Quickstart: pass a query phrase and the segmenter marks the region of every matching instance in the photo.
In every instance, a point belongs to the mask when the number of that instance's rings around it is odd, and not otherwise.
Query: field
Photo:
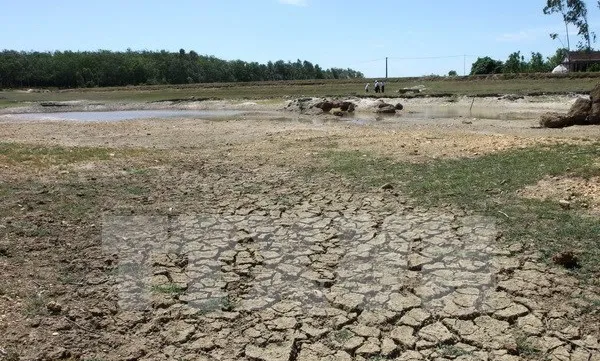
[[[337,360],[600,360],[600,244],[600,130],[597,126],[544,129],[537,127],[538,115],[547,110],[566,111],[575,98],[571,93],[586,93],[599,81],[591,75],[580,78],[551,77],[504,79],[390,79],[386,101],[404,103],[402,113],[385,117],[371,113],[362,82],[310,82],[72,90],[43,92],[3,91],[0,97],[0,183],[0,360],[253,360],[276,361]],[[13,113],[83,110],[141,109],[237,109],[241,113],[220,119],[176,118],[105,122],[17,120]],[[353,118],[305,114],[289,109],[288,101],[299,96],[345,96],[360,104]],[[426,89],[417,96],[399,98],[396,89],[422,85]],[[501,94],[525,95],[521,100],[496,99]],[[41,102],[70,102],[48,107]]]

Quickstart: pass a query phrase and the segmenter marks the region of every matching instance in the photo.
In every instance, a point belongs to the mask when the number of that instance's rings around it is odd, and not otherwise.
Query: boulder
[[[398,110],[403,110],[403,105],[401,103],[397,103],[395,106],[395,109]]]
[[[590,92],[590,98],[592,103],[600,103],[600,84],[599,82]]]
[[[321,109],[324,112],[328,112],[332,109],[334,108],[334,103],[330,101],[322,101],[324,102],[320,102],[314,105],[314,107]]]
[[[542,115],[540,119],[540,126],[548,128],[560,128],[568,126],[574,125],[570,118],[569,118],[564,114],[554,112],[550,112]]]
[[[590,112],[592,104],[591,100],[583,98],[578,98],[572,106],[570,110],[566,116],[572,121],[572,124],[587,124],[586,120]]]
[[[385,114],[395,114],[396,110],[395,106],[388,104],[382,106],[381,105],[376,109],[376,113]]]
[[[591,109],[586,121],[589,124],[600,124],[600,102],[596,102],[596,103],[592,102]]]

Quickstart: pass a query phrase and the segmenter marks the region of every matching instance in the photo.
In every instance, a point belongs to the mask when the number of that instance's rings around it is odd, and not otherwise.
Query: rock
[[[288,361],[292,355],[293,349],[293,342],[288,342],[281,344],[270,344],[263,348],[252,345],[247,345],[245,349],[245,355],[251,359],[259,360],[264,361]]]
[[[403,106],[401,103],[398,103],[394,106],[396,110],[403,110],[404,107]]]
[[[392,330],[390,334],[390,337],[395,340],[401,345],[406,348],[413,348],[415,344],[417,339],[414,335],[414,330],[412,327],[404,326],[399,326]]]
[[[324,102],[320,102],[314,105],[315,108],[319,108],[320,109],[324,112],[328,112],[332,109],[334,108],[334,104],[332,102],[328,101],[322,101]]]
[[[600,103],[600,83],[598,83],[590,92],[590,99],[592,103]]]
[[[48,359],[53,360],[65,359],[70,357],[72,355],[69,351],[62,347],[59,347],[48,353]]]
[[[571,107],[567,115],[568,118],[575,124],[586,124],[586,120],[591,110],[592,103],[591,100],[583,98],[578,98],[575,102]]]
[[[549,112],[542,115],[540,119],[540,126],[548,128],[560,128],[570,126],[575,124],[566,115],[554,112]]]
[[[555,264],[562,266],[568,269],[572,269],[579,268],[580,266],[578,257],[571,251],[563,251],[553,256],[552,259]]]
[[[587,124],[600,124],[600,100],[599,98],[598,102],[593,102],[591,108],[590,112],[586,120]]]
[[[55,301],[51,301],[47,303],[46,308],[51,314],[56,315],[61,313],[62,309],[62,305]]]
[[[498,100],[504,100],[515,101],[520,99],[524,99],[524,96],[520,95],[512,94],[507,94],[498,98]]]
[[[390,190],[394,189],[394,186],[392,184],[388,183],[387,183],[381,186],[382,191],[383,190]]]
[[[376,113],[381,114],[395,114],[396,110],[394,106],[388,104],[384,106],[380,106],[376,109]]]
[[[567,209],[567,210],[571,208],[571,202],[570,202],[567,200],[561,200],[560,199],[559,204],[563,209]]]
[[[340,117],[344,116],[344,112],[342,111],[336,111],[332,113],[334,114],[333,115]]]

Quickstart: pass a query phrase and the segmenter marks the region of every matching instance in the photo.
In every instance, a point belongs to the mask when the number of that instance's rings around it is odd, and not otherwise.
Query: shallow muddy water
[[[37,113],[26,113],[6,115],[0,116],[0,119],[10,117],[11,120],[42,121],[74,121],[93,122],[97,121],[102,122],[120,121],[142,119],[163,118],[193,118],[198,117],[206,119],[214,119],[225,118],[243,114],[243,111],[225,110],[124,110],[120,111],[99,111],[69,112]]]

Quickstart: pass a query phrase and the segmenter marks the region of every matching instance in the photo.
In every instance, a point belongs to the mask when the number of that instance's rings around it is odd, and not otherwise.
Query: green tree
[[[568,25],[571,24],[577,28],[578,34],[582,39],[578,44],[578,49],[590,50],[592,39],[595,41],[595,34],[589,30],[589,26],[587,18],[587,7],[583,0],[546,0],[546,5],[543,9],[544,14],[552,14],[556,13],[560,14],[565,25],[565,28],[567,40],[567,47],[570,51],[570,43]],[[554,33],[550,34],[552,39],[556,39],[559,34]]]
[[[459,74],[454,70],[450,70],[448,74],[448,76],[454,77],[452,76],[456,76]]]
[[[524,56],[521,55],[520,50],[509,55],[508,60],[504,63],[503,72],[506,73],[521,73],[526,71],[527,64],[524,60]]]
[[[489,57],[480,58],[479,58],[473,63],[470,74],[472,75],[489,74],[495,74],[502,73],[503,69],[503,61],[495,60]]]
[[[550,68],[554,68],[564,62],[568,54],[568,52],[566,48],[559,48],[553,56],[548,58],[548,64]]]
[[[541,53],[537,52],[532,52],[530,61],[529,62],[528,66],[530,71],[533,72],[547,72],[551,70],[552,69],[549,63],[545,62],[545,61]]]

